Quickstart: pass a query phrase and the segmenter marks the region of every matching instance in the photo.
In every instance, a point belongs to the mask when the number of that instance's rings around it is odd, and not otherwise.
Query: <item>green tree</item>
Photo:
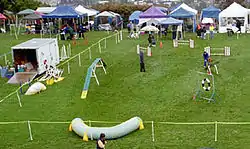
[[[39,2],[41,1],[33,0],[0,0],[0,12],[3,12],[3,10],[7,10],[12,11],[15,13],[17,13],[22,10],[27,9],[31,9],[35,10],[38,7],[44,6],[48,6],[49,5]]]
[[[246,6],[246,1],[244,0],[221,0],[219,1],[215,1],[215,5],[216,3],[221,9],[225,9],[226,8],[234,2],[235,2],[241,5]]]

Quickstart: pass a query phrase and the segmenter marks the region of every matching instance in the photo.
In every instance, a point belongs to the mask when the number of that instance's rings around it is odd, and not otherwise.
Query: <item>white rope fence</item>
[[[107,39],[114,37],[115,37],[116,43],[117,45],[119,39],[119,43],[122,39],[122,31],[116,31],[116,33],[107,37],[101,39],[97,42],[93,44],[84,50],[77,54],[71,57],[58,65],[56,66],[59,67],[60,67],[66,64],[67,62],[68,74],[70,74],[70,64],[69,62],[76,58],[80,59],[79,60],[79,66],[81,66],[81,54],[86,53],[84,52],[89,52],[89,58],[92,59],[91,50],[91,48],[97,45],[98,44],[100,54],[102,51],[101,42],[104,41],[104,48],[107,48]],[[13,95],[16,94],[18,101],[20,107],[22,107],[21,99],[19,95],[19,90],[26,85],[30,83],[31,82],[27,82],[22,85],[14,91],[6,96],[0,100],[0,103],[4,102],[7,99]],[[68,50],[69,53],[68,54],[70,57],[71,52],[72,51]],[[34,81],[36,81],[40,78],[38,78]],[[70,50],[70,47],[69,48]]]
[[[218,125],[250,125],[250,122],[217,122],[219,121],[211,122],[161,122],[149,121],[145,121],[142,123],[151,125],[151,132],[152,142],[155,142],[155,126],[154,126],[155,124],[170,125],[214,125],[214,140],[215,142],[218,141]],[[72,122],[70,121],[33,121],[27,120],[29,121],[21,121],[11,122],[13,121],[5,122],[0,122],[0,125],[4,125],[23,124],[27,124],[28,126],[29,136],[31,142],[33,140],[32,129],[31,124],[57,124],[55,125],[62,124],[69,124]],[[93,123],[106,124],[119,124],[123,122],[101,121],[95,121],[87,120],[82,122],[87,123],[91,127]]]

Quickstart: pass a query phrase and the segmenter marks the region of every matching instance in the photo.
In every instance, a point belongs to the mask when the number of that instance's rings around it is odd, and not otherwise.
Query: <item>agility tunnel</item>
[[[99,85],[99,82],[95,72],[96,68],[103,68],[103,69],[106,75],[106,70],[103,64],[103,62],[101,58],[96,58],[96,60],[89,66],[85,80],[84,86],[81,94],[81,99],[86,99],[87,97],[87,95],[91,79],[91,77],[94,77],[98,85]]]
[[[104,133],[106,139],[116,139],[124,136],[138,129],[140,130],[144,129],[143,122],[141,118],[137,117],[134,117],[118,125],[111,127],[91,127],[85,124],[83,120],[79,118],[77,118],[73,119],[69,127],[69,131],[73,131],[72,130],[78,135],[82,137],[84,141],[88,141],[88,139],[95,140],[97,140],[100,136],[101,133]]]

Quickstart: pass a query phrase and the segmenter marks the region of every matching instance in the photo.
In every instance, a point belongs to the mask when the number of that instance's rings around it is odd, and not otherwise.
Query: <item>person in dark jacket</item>
[[[238,32],[242,33],[241,32],[241,22],[238,20],[236,20],[236,27],[238,28]]]
[[[100,149],[105,149],[105,145],[107,142],[105,140],[105,135],[106,134],[102,133],[100,134],[100,138],[98,139],[96,143],[97,147],[95,148]]]
[[[149,44],[150,48],[152,45],[152,35],[150,33],[148,39]]]
[[[144,55],[143,51],[140,51],[140,72],[145,72],[145,68],[144,59]]]
[[[204,68],[206,68],[208,62],[209,56],[209,55],[205,50],[203,54],[204,62]]]

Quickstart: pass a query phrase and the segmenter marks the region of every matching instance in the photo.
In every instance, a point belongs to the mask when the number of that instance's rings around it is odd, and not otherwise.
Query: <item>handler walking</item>
[[[145,72],[145,68],[144,59],[144,55],[143,51],[140,51],[140,72]]]
[[[206,68],[208,62],[209,56],[209,55],[205,50],[203,54],[204,62],[204,68]]]

